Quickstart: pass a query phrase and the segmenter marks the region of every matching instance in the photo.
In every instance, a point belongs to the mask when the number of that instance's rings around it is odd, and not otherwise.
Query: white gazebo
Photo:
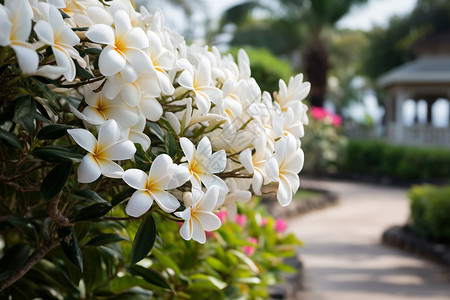
[[[428,54],[391,70],[380,77],[378,81],[379,86],[385,89],[387,93],[387,97],[385,103],[385,119],[387,139],[394,143],[421,146],[441,146],[450,147],[450,129],[447,121],[447,127],[437,127],[433,125],[432,119],[433,117],[432,108],[437,100],[445,99],[448,102],[450,98],[450,55],[432,55]],[[415,114],[414,121],[408,126],[404,124],[403,119],[404,105],[406,101],[410,102],[414,100],[415,110]],[[419,104],[423,108],[426,104],[426,118],[421,117],[421,123],[418,116],[419,108]],[[449,118],[449,112],[446,112],[447,118]]]

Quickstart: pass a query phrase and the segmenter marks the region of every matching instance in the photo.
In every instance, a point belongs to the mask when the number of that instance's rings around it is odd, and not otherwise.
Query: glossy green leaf
[[[138,265],[134,265],[126,269],[130,274],[140,276],[145,280],[150,283],[159,287],[166,289],[172,289],[167,281],[162,275],[155,271],[151,269],[148,269]]]
[[[42,182],[41,186],[40,191],[41,196],[46,202],[57,196],[64,187],[66,185],[67,181],[71,174],[72,168],[72,161],[68,161],[60,164],[53,168],[47,175]]]
[[[226,265],[221,261],[216,258],[211,256],[206,258],[206,263],[216,270],[226,273],[227,271],[228,273],[228,269]]]
[[[57,163],[69,160],[71,160],[75,162],[79,162],[83,159],[83,155],[76,152],[76,148],[72,146],[46,146],[40,147],[35,149],[32,153],[37,157],[46,161],[54,163]]]
[[[130,188],[126,188],[112,198],[111,203],[112,206],[115,206],[119,204],[123,201],[131,196],[135,191],[134,189]]]
[[[84,189],[80,189],[78,190],[74,190],[72,193],[73,196],[80,199],[84,199],[91,200],[95,202],[102,203],[106,203],[107,201],[100,196],[95,192],[91,190]]]
[[[18,141],[13,134],[10,133],[2,129],[0,129],[0,139],[7,143],[9,145],[17,148],[21,150],[22,148],[21,144]]]
[[[137,150],[134,156],[136,164],[137,164],[138,168],[144,171],[148,171],[150,168],[152,160],[146,153],[143,149],[141,145],[137,143],[135,143],[136,150]]]
[[[164,132],[159,125],[153,122],[147,122],[147,124],[151,132],[152,133],[159,139],[162,141],[164,141]]]
[[[159,263],[166,267],[171,268],[177,274],[181,274],[181,270],[172,258],[159,249],[158,249],[155,247],[152,251],[152,255],[157,259]]]
[[[170,156],[173,158],[178,153],[180,149],[178,144],[176,140],[173,135],[169,132],[168,132],[165,137],[165,147],[168,154]]]
[[[227,285],[225,282],[213,276],[211,276],[203,274],[195,274],[189,277],[193,280],[196,280],[205,281],[212,284],[212,286],[213,286],[219,290],[220,290],[224,289]]]
[[[258,268],[251,258],[250,258],[246,255],[243,253],[233,249],[229,251],[231,253],[245,263],[253,272],[258,273],[260,272]]]
[[[36,240],[38,237],[38,229],[36,228],[40,228],[36,225],[35,221],[19,216],[12,216],[8,218],[8,222],[15,227],[21,231],[28,237],[29,243],[34,244]]]
[[[82,79],[84,79],[86,80],[94,77],[90,72],[80,66],[76,60],[74,60],[75,65],[76,69],[76,75]]]
[[[13,272],[21,268],[26,261],[27,261],[30,250],[30,246],[26,243],[18,243],[8,249],[0,260],[0,281],[6,277]]]
[[[73,227],[59,227],[58,230],[58,235],[61,247],[64,253],[69,260],[82,272],[83,272],[82,254],[80,249],[78,245],[78,241],[74,231]]]
[[[116,295],[108,299],[115,300],[145,300],[152,299],[153,293],[150,291],[139,289],[133,289],[128,291],[127,291],[120,294]]]
[[[109,212],[112,208],[111,204],[107,202],[103,203],[96,203],[84,208],[78,213],[74,219],[75,222],[82,221],[91,220],[99,218],[103,216]]]
[[[100,54],[102,50],[103,49],[95,48],[87,48],[83,50],[86,52],[84,53],[91,54],[100,55]]]
[[[87,246],[100,246],[118,242],[126,240],[123,236],[113,233],[105,233],[97,236],[90,240],[86,245]]]
[[[143,279],[143,278],[126,274],[120,277],[117,277],[110,281],[108,288],[111,292],[116,293],[121,293],[126,291],[134,287],[141,287],[145,289],[149,290],[153,288],[153,286]]]
[[[16,100],[13,121],[20,125],[22,128],[31,134],[33,134],[35,130],[35,126],[34,122],[36,109],[36,104],[34,99],[29,95],[20,98]]]
[[[155,222],[153,216],[149,213],[144,219],[140,225],[133,242],[131,252],[131,264],[134,264],[145,258],[150,251],[153,247],[155,239],[157,232]]]
[[[38,132],[37,137],[37,138],[50,140],[57,139],[67,134],[67,129],[71,129],[75,127],[72,126],[63,124],[51,124],[44,127]]]

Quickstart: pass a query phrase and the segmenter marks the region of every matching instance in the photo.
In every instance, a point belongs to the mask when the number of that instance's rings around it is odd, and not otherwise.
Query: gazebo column
[[[393,137],[393,141],[397,143],[401,143],[403,139],[403,106],[405,99],[406,101],[406,96],[404,90],[402,89],[397,89],[395,95],[395,113]]]
[[[427,106],[426,123],[427,125],[431,125],[432,123],[432,106],[436,101],[438,99],[428,98],[424,100],[427,102]]]

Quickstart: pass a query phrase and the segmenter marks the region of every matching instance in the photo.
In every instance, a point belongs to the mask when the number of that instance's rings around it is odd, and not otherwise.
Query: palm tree
[[[358,3],[366,2],[368,0],[298,0],[256,1],[250,0],[232,7],[223,14],[222,25],[232,23],[243,26],[236,31],[232,43],[241,45],[248,44],[264,45],[279,55],[282,50],[284,55],[289,55],[297,51],[301,52],[302,69],[306,72],[307,79],[311,82],[312,89],[309,97],[311,105],[323,107],[326,92],[327,80],[327,72],[330,68],[328,44],[325,33],[335,25],[343,16],[347,14],[352,6]],[[273,13],[269,17],[259,21],[252,17],[252,13],[263,8]],[[276,36],[274,40],[265,38],[263,36]],[[280,44],[277,40],[281,39],[286,42]],[[294,68],[300,67],[294,64]]]

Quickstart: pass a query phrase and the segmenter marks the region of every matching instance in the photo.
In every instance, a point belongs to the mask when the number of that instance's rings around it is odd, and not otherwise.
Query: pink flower
[[[284,220],[280,219],[277,219],[275,222],[274,227],[275,231],[276,231],[280,233],[284,232],[287,228],[287,224]]]
[[[268,223],[268,219],[266,218],[262,218],[261,221],[260,225],[263,227],[267,225]]]
[[[246,215],[241,215],[237,214],[235,218],[235,222],[239,225],[243,227],[244,226],[245,226],[247,218]]]
[[[337,127],[341,126],[342,122],[342,120],[341,116],[337,115],[333,115],[332,118],[332,125],[336,127]]]
[[[258,241],[256,238],[253,238],[251,237],[247,239],[247,241],[252,243],[256,245],[254,246],[244,246],[242,247],[242,251],[248,256],[252,256],[254,253],[256,248],[254,247],[257,245]]]
[[[225,221],[227,217],[227,212],[225,211],[219,211],[216,215],[218,216],[222,224],[224,224]]]
[[[317,107],[313,106],[311,108],[311,114],[313,118],[317,120],[321,120],[327,117],[329,114],[326,110],[321,107]]]

